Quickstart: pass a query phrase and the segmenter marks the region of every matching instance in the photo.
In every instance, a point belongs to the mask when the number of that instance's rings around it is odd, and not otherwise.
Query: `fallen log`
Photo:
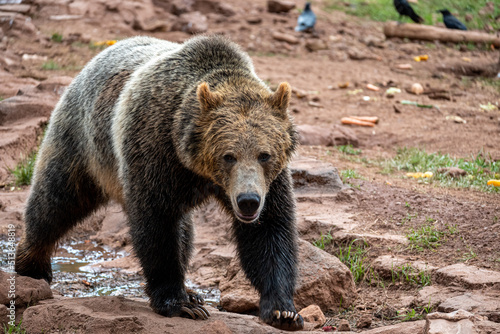
[[[392,21],[386,23],[384,26],[384,33],[387,38],[395,37],[431,41],[451,42],[456,43],[466,42],[492,44],[496,47],[500,47],[500,36],[474,31],[468,31],[456,30],[425,25],[406,23],[402,24]]]

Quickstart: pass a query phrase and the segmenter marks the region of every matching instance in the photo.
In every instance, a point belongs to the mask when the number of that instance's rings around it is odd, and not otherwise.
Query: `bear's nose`
[[[238,207],[243,215],[246,216],[254,216],[259,207],[260,203],[260,197],[258,194],[252,193],[245,193],[237,196],[237,203]]]

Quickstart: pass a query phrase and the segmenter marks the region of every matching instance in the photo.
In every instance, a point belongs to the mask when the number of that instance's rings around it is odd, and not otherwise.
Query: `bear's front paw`
[[[187,303],[180,307],[181,315],[181,316],[188,315],[193,319],[197,319],[198,318],[204,320],[209,319],[207,318],[211,315],[210,314],[207,309],[203,306],[199,304],[197,304]]]
[[[165,302],[159,307],[155,307],[152,305],[153,310],[157,313],[162,315],[171,317],[175,316],[188,317],[194,319],[199,319],[206,320],[210,315],[209,311],[200,303],[199,304],[200,298],[202,302],[203,300],[201,297],[197,298],[194,296],[189,295],[190,302],[181,302],[169,301]]]
[[[270,322],[267,322],[274,327],[285,330],[289,330],[294,331],[303,329],[304,325],[304,321],[301,315],[293,311],[283,311],[275,310],[273,312],[273,316]]]

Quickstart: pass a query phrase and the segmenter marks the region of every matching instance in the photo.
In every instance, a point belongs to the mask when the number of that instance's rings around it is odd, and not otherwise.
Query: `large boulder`
[[[0,271],[0,290],[0,304],[2,305],[9,306],[11,302],[10,294],[14,291],[15,297],[13,300],[15,301],[16,308],[24,308],[30,305],[34,305],[42,300],[53,298],[53,295],[49,285],[44,279],[34,279],[30,277],[22,276],[12,273]]]
[[[17,95],[0,102],[0,125],[4,125],[7,123],[11,123],[21,119],[45,117],[48,118],[65,89],[71,83],[72,77],[54,77],[46,80],[33,87],[27,87],[18,91]]]
[[[436,281],[441,284],[446,285],[457,284],[469,289],[481,289],[487,287],[492,287],[497,290],[500,290],[500,272],[493,271],[468,265],[461,263],[451,265],[441,268],[436,271]]]
[[[356,288],[352,274],[348,268],[335,257],[323,251],[304,240],[299,240],[299,249],[298,280],[294,300],[298,310],[313,304],[317,305],[324,311],[335,311],[353,304],[357,296]],[[221,297],[221,304],[224,309],[234,312],[251,312],[258,309],[259,297],[257,293],[245,276],[237,261],[233,259],[225,277],[220,283]]]
[[[122,297],[94,297],[90,298],[80,298],[62,299],[44,302],[40,305],[29,308],[24,312],[22,326],[31,334],[44,333],[88,333],[97,334],[120,333],[240,333],[282,333],[282,331],[262,323],[257,317],[217,311],[217,309],[207,306],[211,316],[208,320],[203,321],[177,317],[165,317],[154,313],[145,301],[126,299]]]

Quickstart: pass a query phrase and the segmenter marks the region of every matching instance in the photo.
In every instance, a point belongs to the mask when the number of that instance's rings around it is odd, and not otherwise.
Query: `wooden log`
[[[466,42],[492,44],[496,47],[500,47],[500,36],[474,31],[463,31],[418,24],[414,24],[406,23],[402,24],[392,21],[386,23],[384,26],[384,33],[387,38],[395,37],[431,41],[451,42],[456,43]]]

